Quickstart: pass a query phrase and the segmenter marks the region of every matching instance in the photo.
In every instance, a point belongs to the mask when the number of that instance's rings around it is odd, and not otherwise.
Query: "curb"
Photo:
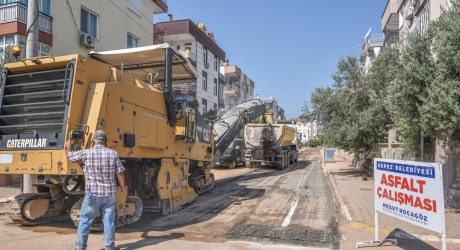
[[[332,187],[334,195],[339,204],[340,208],[340,214],[347,224],[348,223],[352,221],[352,218],[350,214],[346,205],[345,204],[334,179],[333,174],[329,172],[325,163],[323,161],[321,165],[322,165],[325,176],[327,177]]]

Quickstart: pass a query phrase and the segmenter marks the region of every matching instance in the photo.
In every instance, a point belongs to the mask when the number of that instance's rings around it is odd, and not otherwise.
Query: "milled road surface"
[[[231,249],[298,249],[339,248],[340,240],[331,191],[321,169],[318,152],[311,150],[302,152],[298,163],[282,171],[269,168],[232,170],[224,169],[214,169],[216,176],[222,176],[213,190],[200,196],[196,201],[187,207],[167,216],[161,216],[155,213],[145,213],[139,222],[117,230],[116,243],[122,249]],[[3,249],[38,249],[70,249],[76,237],[76,230],[70,221],[55,224],[32,227],[19,227],[10,223],[6,218],[0,220],[0,243]],[[102,244],[103,234],[91,234],[89,246],[98,249]]]

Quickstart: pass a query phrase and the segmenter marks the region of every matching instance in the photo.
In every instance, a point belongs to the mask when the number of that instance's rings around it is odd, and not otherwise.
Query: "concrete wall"
[[[444,189],[446,201],[446,209],[452,208],[453,209],[460,209],[460,194],[459,183],[455,181],[455,172],[457,167],[457,171],[460,170],[460,147],[457,145],[455,145],[448,141],[436,141],[436,148],[435,163],[442,163],[443,175],[443,179]]]
[[[73,1],[52,1],[53,29],[53,55],[61,55],[75,53],[86,55],[92,50],[99,51],[127,48],[127,36],[128,32],[139,38],[139,46],[153,45],[153,9],[158,8],[154,2],[150,0],[142,0],[142,7],[140,10],[140,15],[128,9],[128,1],[121,0],[105,1],[102,0],[94,1],[71,0]],[[79,38],[80,36],[80,17],[82,6],[98,16],[98,34],[94,49],[89,49],[80,46]]]

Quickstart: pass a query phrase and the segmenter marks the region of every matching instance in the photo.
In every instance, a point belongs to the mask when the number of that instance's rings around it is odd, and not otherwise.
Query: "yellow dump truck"
[[[281,170],[287,167],[292,163],[297,162],[296,155],[297,157],[296,147],[290,147],[295,137],[296,129],[285,124],[259,124],[255,123],[253,124],[246,124],[244,130],[244,135],[246,147],[245,156],[246,166],[258,166],[262,164],[269,165],[274,165]]]
[[[195,200],[197,195],[213,188],[214,178],[210,172],[213,154],[214,140],[211,128],[196,111],[196,104],[188,101],[175,99],[173,93],[174,83],[192,83],[196,81],[194,69],[184,57],[165,44],[139,48],[93,53],[88,56],[74,55],[25,59],[20,62],[7,64],[1,75],[0,98],[0,174],[32,175],[34,192],[19,194],[11,203],[8,213],[13,222],[30,225],[65,219],[70,216],[77,224],[85,187],[82,166],[67,160],[63,142],[71,139],[75,140],[73,151],[92,147],[91,137],[96,130],[105,130],[107,134],[107,146],[117,151],[126,169],[125,176],[129,194],[127,198],[117,192],[116,226],[122,226],[138,220],[145,208],[167,214]],[[102,223],[100,218],[93,223],[93,230],[102,230]]]

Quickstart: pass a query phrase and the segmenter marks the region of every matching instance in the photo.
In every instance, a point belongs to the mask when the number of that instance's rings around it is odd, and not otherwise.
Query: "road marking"
[[[300,198],[300,196],[303,190],[304,184],[308,178],[312,171],[313,166],[312,168],[306,168],[305,173],[301,182],[299,182],[299,183],[295,191],[296,191],[295,195],[295,199],[291,205],[291,207],[287,215],[282,224],[282,227],[286,227],[290,224],[291,220],[292,217],[298,204],[298,202]]]
[[[286,227],[290,224],[291,220],[292,217],[297,206],[299,200],[299,196],[297,196],[294,201],[291,205],[291,207],[289,212],[287,216],[283,222],[282,225],[282,227]]]

